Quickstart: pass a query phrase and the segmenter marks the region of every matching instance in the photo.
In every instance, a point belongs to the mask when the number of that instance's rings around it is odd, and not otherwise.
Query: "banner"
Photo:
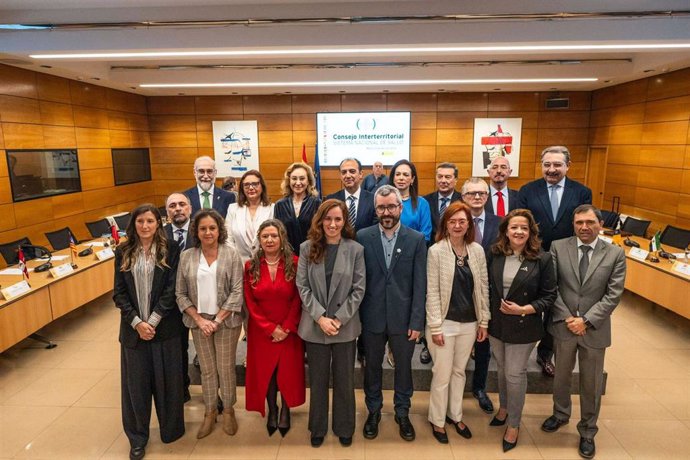
[[[213,121],[214,153],[218,178],[230,176],[239,177],[247,171],[254,169],[259,170],[258,133],[257,120],[248,121]]]
[[[512,171],[511,177],[519,176],[521,131],[522,123],[522,118],[475,118],[472,163],[472,177],[485,177],[489,176],[486,170],[493,158],[503,156],[509,160]]]

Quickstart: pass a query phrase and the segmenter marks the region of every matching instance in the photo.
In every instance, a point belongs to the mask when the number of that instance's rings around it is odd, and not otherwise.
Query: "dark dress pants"
[[[365,402],[370,413],[380,411],[383,405],[382,382],[382,363],[384,354],[387,341],[395,359],[394,379],[394,404],[395,414],[399,416],[408,416],[413,389],[411,362],[415,345],[415,340],[408,340],[407,334],[394,334],[390,335],[386,332],[378,333],[363,331],[361,336],[363,340],[366,360],[365,365],[364,380]]]
[[[189,387],[191,382],[189,374],[189,329],[183,325],[181,329],[182,332],[180,336],[181,343],[182,359],[182,366],[183,384],[184,392],[188,394],[189,392]]]
[[[554,340],[552,335],[548,331],[548,327],[551,322],[551,313],[549,308],[545,311],[543,319],[545,333],[543,337],[539,343],[537,347],[537,356],[541,358],[545,361],[551,361],[554,353]]]
[[[148,441],[152,398],[153,398],[160,427],[161,440],[165,443],[173,442],[185,433],[183,390],[183,377],[180,371],[182,364],[180,338],[176,336],[166,340],[153,342],[139,341],[135,349],[121,346],[121,398],[123,427],[132,447],[145,447]]]
[[[331,375],[333,384],[332,413],[332,428],[335,435],[339,437],[352,437],[354,432],[356,407],[354,389],[354,367],[356,347],[355,340],[347,342],[328,344],[321,344],[305,341],[309,372],[310,398],[309,420],[308,425],[312,437],[324,437],[328,431],[329,399],[329,382]]]
[[[473,377],[472,391],[474,392],[486,390],[486,383],[488,375],[488,370],[491,354],[490,344],[488,339],[481,342],[475,340],[474,349],[474,355],[475,367]]]

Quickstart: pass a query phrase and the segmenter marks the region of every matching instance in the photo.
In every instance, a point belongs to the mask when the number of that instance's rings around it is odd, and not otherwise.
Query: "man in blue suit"
[[[590,189],[583,185],[566,177],[570,164],[570,152],[565,146],[550,146],[543,150],[541,154],[542,178],[524,185],[520,190],[518,196],[518,207],[529,209],[532,213],[538,225],[543,249],[548,252],[552,242],[561,239],[570,237],[574,235],[573,224],[573,212],[579,205],[592,203],[592,194]],[[555,368],[551,361],[553,354],[553,338],[548,331],[537,348],[537,362],[542,368],[544,374],[553,377],[555,373]],[[547,326],[550,322],[550,309],[544,319]]]
[[[486,252],[494,242],[498,235],[498,229],[501,219],[493,214],[485,211],[485,206],[489,196],[489,187],[483,179],[475,177],[471,177],[462,185],[461,192],[464,202],[469,206],[475,226],[475,242],[480,243]],[[493,413],[494,408],[491,400],[486,393],[486,384],[490,359],[490,345],[488,340],[474,342],[474,355],[475,367],[473,375],[472,390],[473,395],[478,401],[480,408],[487,413]]]
[[[373,194],[361,188],[360,186],[362,179],[362,167],[360,161],[354,158],[346,158],[341,162],[339,167],[341,179],[344,188],[334,193],[327,196],[326,199],[337,199],[344,202],[349,210],[351,222],[356,231],[376,224],[376,216],[374,208]]]
[[[443,212],[448,205],[462,198],[461,194],[455,190],[458,177],[458,169],[455,164],[446,162],[438,165],[436,169],[436,182],[437,190],[424,196],[429,204],[432,220],[432,245],[435,238],[439,221]]]
[[[194,176],[198,185],[183,192],[188,198],[190,202],[193,216],[200,209],[212,208],[219,212],[224,218],[227,214],[227,211],[230,204],[235,202],[235,195],[215,186],[217,172],[214,161],[211,157],[203,156],[196,159],[194,165]]]
[[[409,419],[409,412],[413,390],[411,362],[416,341],[424,327],[426,292],[426,243],[423,234],[401,225],[402,199],[398,190],[391,185],[384,185],[377,190],[374,196],[375,208],[380,224],[358,231],[357,240],[364,248],[366,271],[366,289],[364,298],[360,306],[360,313],[366,361],[364,376],[365,401],[369,413],[363,429],[364,438],[373,439],[377,436],[383,403],[382,384],[382,362],[386,340],[395,358],[394,391],[395,422],[399,425],[400,436],[407,441],[415,440],[415,430]]]

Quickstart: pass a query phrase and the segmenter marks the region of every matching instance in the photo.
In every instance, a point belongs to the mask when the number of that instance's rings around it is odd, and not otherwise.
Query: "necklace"
[[[452,248],[454,253],[456,257],[456,263],[458,267],[463,267],[465,264],[464,255],[466,247],[464,244],[461,251],[457,251],[454,246]]]
[[[270,261],[266,258],[265,257],[266,264],[270,266],[274,266],[278,264],[280,262],[280,258],[278,258],[274,261]]]

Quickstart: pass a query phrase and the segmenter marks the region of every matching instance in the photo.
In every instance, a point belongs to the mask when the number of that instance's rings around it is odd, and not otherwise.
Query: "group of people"
[[[441,163],[436,170],[437,191],[419,197],[416,165],[404,159],[394,165],[385,183],[382,165],[375,165],[368,191],[363,186],[362,165],[353,157],[339,164],[343,189],[320,201],[312,170],[306,163],[294,163],[287,168],[281,186],[284,197],[272,205],[263,176],[253,169],[240,178],[236,196],[215,186],[216,167],[211,157],[199,157],[194,163],[195,187],[169,196],[166,203],[168,226],[155,206],[142,204],[133,211],[125,242],[116,247],[114,300],[121,313],[123,426],[131,445],[130,458],[143,458],[148,439],[152,399],[156,406],[162,442],[172,442],[184,434],[183,404],[190,399],[187,355],[190,329],[199,362],[205,415],[196,437],[209,436],[222,412],[222,430],[229,435],[237,433],[235,365],[237,346],[243,326],[247,337],[245,408],[265,415],[268,435],[286,435],[290,428],[290,409],[306,402],[304,356],[306,351],[310,392],[309,425],[312,447],[320,447],[329,429],[329,387],[332,381],[331,428],[343,446],[351,445],[355,427],[354,360],[362,360],[367,418],[362,429],[365,439],[377,438],[383,405],[383,364],[387,346],[394,369],[394,418],[402,438],[410,442],[417,436],[409,415],[413,391],[412,362],[416,342],[423,342],[422,361],[433,362],[428,419],[434,438],[448,444],[447,424],[467,440],[473,435],[462,417],[467,365],[473,353],[475,362],[472,392],[483,410],[494,415],[488,425],[506,426],[502,443],[504,452],[516,447],[526,392],[528,358],[539,341],[538,361],[546,375],[554,376],[554,409],[541,428],[550,433],[569,421],[571,411],[570,387],[575,358],[579,359],[581,420],[579,454],[591,459],[602,390],[604,351],[610,344],[610,316],[624,291],[625,261],[623,249],[597,239],[603,221],[586,187],[566,177],[571,156],[564,146],[547,147],[541,155],[543,178],[523,186],[518,193],[508,188],[511,167],[505,157],[495,158],[488,167],[490,185],[480,178],[469,178],[457,193],[458,169],[451,163]],[[485,388],[491,354],[498,368],[499,407],[496,413]]]

